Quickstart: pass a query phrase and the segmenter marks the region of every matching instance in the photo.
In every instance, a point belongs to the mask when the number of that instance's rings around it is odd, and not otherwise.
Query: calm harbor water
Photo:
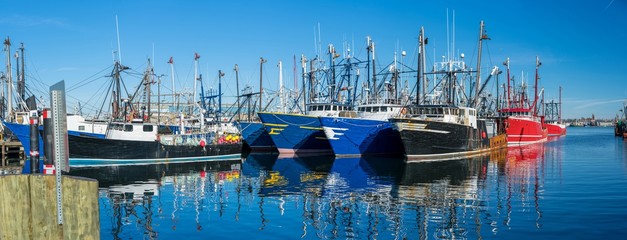
[[[101,238],[106,239],[394,239],[438,239],[442,238],[497,239],[593,239],[623,238],[627,231],[627,142],[613,136],[613,128],[568,128],[568,135],[543,144],[521,147],[479,158],[406,164],[401,159],[383,158],[359,158],[335,159],[331,157],[283,158],[268,154],[250,154],[241,160],[184,164],[73,169],[71,174],[99,179]]]

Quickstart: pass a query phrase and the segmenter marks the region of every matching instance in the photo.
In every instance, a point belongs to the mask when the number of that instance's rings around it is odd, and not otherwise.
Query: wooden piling
[[[69,176],[62,176],[62,185],[63,225],[57,225],[56,192],[56,183],[54,175],[45,175],[36,174],[32,175],[10,175],[0,176],[0,239],[100,239],[100,232],[98,195],[98,181],[91,179]]]
[[[31,230],[30,218],[31,212],[30,202],[29,175],[8,175],[4,176],[0,176],[0,239],[32,239],[31,234],[30,236]]]

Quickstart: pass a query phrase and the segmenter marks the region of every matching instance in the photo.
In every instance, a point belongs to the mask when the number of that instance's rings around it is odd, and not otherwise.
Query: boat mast
[[[262,57],[260,57],[260,80],[259,103],[259,112],[263,111],[262,110],[262,106],[263,88],[263,84],[262,86],[263,80],[263,64],[267,62],[267,60]]]
[[[4,119],[5,115],[5,108],[4,99],[5,93],[4,88],[0,87],[0,117]],[[6,82],[6,75],[3,73],[5,72],[0,72],[0,85],[5,82]]]
[[[195,102],[193,107],[198,107],[199,111],[200,123],[200,129],[204,129],[204,124],[205,120],[204,120],[206,106],[204,86],[202,83],[202,74],[199,74],[198,79],[198,80],[200,83],[200,97],[199,102],[202,104],[198,104],[198,102]]]
[[[297,80],[298,82],[297,71],[297,66],[296,57],[297,56],[293,55],[293,86],[294,88],[292,92],[296,94],[295,95],[289,94],[295,97],[292,98],[296,98],[294,101],[294,109],[290,111],[294,112],[298,107],[297,108],[298,103],[297,102],[299,90]]]
[[[537,108],[539,113],[540,109],[541,108],[542,108],[542,112],[544,116],[545,110],[544,88],[541,88],[539,91],[538,98],[540,106],[538,107]]]
[[[368,90],[368,94],[365,99],[366,99],[366,103],[368,103],[370,95],[370,88],[369,86],[371,82],[370,81],[370,65],[371,67],[370,60],[370,53],[372,50],[371,44],[371,40],[370,36],[367,36],[367,62],[366,60],[367,66],[367,78],[366,87]]]
[[[538,81],[539,79],[538,70],[541,64],[541,63],[538,56],[536,56],[536,69],[535,75],[534,98],[534,102],[533,106],[534,110],[534,116],[538,115],[537,114],[537,106],[536,106],[538,98]]]
[[[10,55],[10,48],[11,44],[8,36],[7,38],[4,42],[7,61],[7,78],[6,76],[7,82],[7,117],[9,121],[13,121],[12,110],[12,73]]]
[[[301,53],[301,58],[302,84],[303,90],[302,88],[303,98],[303,114],[307,114],[307,108],[306,104],[307,102],[306,98],[307,99],[306,83],[307,75],[306,68],[306,64],[307,60],[303,53],[302,55]]]
[[[120,63],[120,65],[122,61],[121,54],[120,36],[119,31],[118,17],[117,15],[115,16],[116,22],[116,34],[117,38],[118,54],[118,60]]]
[[[221,80],[224,75],[225,75],[220,69],[219,71],[219,77],[218,96],[218,110],[216,114],[218,119],[219,127],[221,127],[222,123],[221,117],[222,109],[222,87]],[[201,111],[201,116],[202,114],[202,109]],[[203,101],[204,103],[204,100]]]
[[[478,108],[479,100],[478,102],[480,92],[479,91],[480,84],[481,78],[481,65],[482,45],[482,41],[485,40],[489,40],[484,28],[484,21],[480,21],[480,34],[478,48],[478,54],[477,67],[476,72],[477,70],[475,89],[475,106],[471,106],[471,107],[476,108]]]
[[[200,57],[201,56],[197,53],[195,53],[194,60],[194,83],[193,96],[193,100],[192,104],[195,105],[197,101],[196,102],[197,92],[197,82],[199,81],[198,74],[198,61]],[[190,115],[193,111],[193,107],[191,107],[190,110]]]
[[[22,99],[22,101],[25,101],[26,100],[25,91],[25,73],[24,46],[22,42],[20,48],[21,56],[21,77],[17,79],[19,80],[18,85],[18,91]]]
[[[510,97],[510,61],[509,56],[503,64],[507,67],[507,87],[506,92],[507,90],[506,97],[507,98],[506,100],[507,108],[511,108],[510,101],[511,98]]]
[[[14,55],[15,56],[16,72],[16,79],[17,87],[16,91],[17,94],[16,101],[18,102],[17,107],[18,110],[21,110],[21,108],[19,105],[19,100],[17,100],[17,99],[21,99],[23,97],[19,94],[21,93],[20,88],[21,81],[20,74],[20,61],[19,51],[16,51]]]
[[[121,96],[121,89],[122,91],[121,82],[121,77],[120,73],[124,70],[129,69],[129,68],[122,65],[116,57],[114,62],[114,66],[110,77],[112,77],[112,91],[111,96],[112,94],[111,103],[112,110],[111,119],[114,120],[124,120],[124,116],[126,115],[126,106],[133,107],[128,103],[129,99],[123,100]],[[126,105],[124,107],[124,113],[120,110],[121,106],[124,101],[126,101]]]
[[[309,102],[311,103],[316,102],[316,101],[320,95],[319,91],[315,91],[317,90],[316,84],[318,80],[316,74],[319,70],[324,70],[322,69],[317,69],[316,65],[319,60],[319,56],[318,54],[315,58],[310,61],[309,84],[309,95],[310,97]]]
[[[392,93],[394,101],[395,100],[398,99],[397,88],[398,88],[397,84],[398,84],[399,73],[398,66],[398,54],[396,50],[394,53],[394,61],[393,66],[392,79],[394,87],[393,86],[394,92]],[[390,95],[388,91],[388,95],[386,99],[387,102],[390,97],[389,96]],[[390,85],[392,84],[391,82]]]
[[[283,82],[282,65],[282,61],[280,61],[278,62],[279,74],[279,90],[280,108],[281,112],[285,113],[286,111],[285,105],[285,101],[283,89],[284,89]]]
[[[145,87],[144,94],[146,113],[142,113],[143,117],[146,122],[150,122],[151,110],[151,91],[150,86],[154,81],[153,77],[154,75],[154,71],[151,64],[151,60],[149,58],[148,61],[148,66],[145,73],[144,78],[144,89]]]
[[[126,114],[126,106],[124,106],[124,114],[122,114],[120,110],[120,106],[122,101],[121,94],[121,85],[120,72],[126,69],[122,64],[121,51],[120,39],[118,19],[117,15],[115,16],[116,26],[117,50],[117,56],[114,55],[115,60],[114,67],[112,75],[114,83],[114,90],[112,94],[113,96],[112,98],[113,104],[112,108],[113,112],[112,117],[115,121],[115,119],[125,119],[124,117]]]
[[[416,104],[421,104],[421,98],[426,94],[425,90],[427,86],[426,85],[426,78],[425,52],[425,45],[427,44],[427,40],[424,36],[424,28],[425,27],[421,26],[419,36],[418,70],[417,79]],[[422,94],[421,92],[422,89]]]
[[[176,106],[178,106],[176,99],[175,81],[174,74],[174,70],[173,63],[174,65],[173,57],[170,57],[168,64],[170,64],[171,68],[171,72],[172,90],[172,103],[173,107],[176,103]],[[178,107],[176,109],[178,112]]]
[[[354,89],[351,89],[350,86],[350,71],[349,74],[349,81],[348,96],[350,96],[352,90],[352,94],[353,96],[351,100],[350,98],[350,104],[351,106],[355,106],[356,99],[357,93],[357,87],[359,82],[360,74],[360,70],[358,66],[356,64],[355,66],[355,74]],[[352,58],[352,57],[348,59],[349,64]],[[348,65],[351,66],[352,69],[352,65]]]
[[[333,99],[336,98],[335,91],[336,93],[336,79],[335,62],[335,58],[340,55],[336,56],[336,52],[334,47],[333,44],[329,44],[328,49],[328,51],[330,59],[331,77],[330,88],[328,96],[331,98],[327,100],[330,102],[334,102],[338,99]]]
[[[559,86],[559,108],[558,119],[558,123],[562,124],[561,118],[562,120],[562,86]]]
[[[376,79],[375,54],[375,45],[374,41],[371,41],[372,62],[372,79],[373,83],[372,88],[373,89],[372,93],[374,93],[375,100],[376,100],[378,96]]]
[[[234,68],[236,80],[236,84],[237,102],[237,119],[239,122],[240,118],[240,111],[241,107],[240,102],[240,95],[239,82],[238,73],[239,71],[238,64],[235,64]]]
[[[161,78],[163,75],[162,73],[161,75],[157,76],[157,87],[158,85],[157,94],[157,110],[158,108],[157,117],[157,125],[160,125],[160,117],[161,107],[160,102],[161,104],[160,96],[161,96],[160,92]]]

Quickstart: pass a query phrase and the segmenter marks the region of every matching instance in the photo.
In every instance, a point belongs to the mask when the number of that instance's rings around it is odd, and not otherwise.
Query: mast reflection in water
[[[230,239],[325,239],[329,238],[388,239],[479,238],[509,236],[502,234],[513,227],[535,229],[542,227],[542,198],[546,160],[544,156],[545,146],[541,146],[512,150],[478,158],[405,164],[402,159],[388,158],[348,158],[336,159],[332,157],[280,158],[271,154],[250,154],[241,160],[187,164],[73,169],[71,174],[95,178],[100,181],[100,213],[102,239],[179,239],[187,237],[194,239],[214,237]],[[560,162],[550,165],[559,171]]]

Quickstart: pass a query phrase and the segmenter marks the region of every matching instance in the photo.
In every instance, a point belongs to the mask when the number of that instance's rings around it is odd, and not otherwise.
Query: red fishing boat
[[[554,119],[553,121],[546,120],[546,126],[548,130],[548,136],[561,136],[566,135],[566,125],[562,123],[562,119],[561,115],[562,111],[561,106],[562,105],[561,98],[562,87],[560,85],[559,92],[559,102],[555,103],[552,101],[546,104],[544,112],[547,119]],[[557,119],[555,120],[555,116]]]
[[[557,123],[547,123],[545,124],[547,128],[548,132],[548,136],[561,136],[566,135],[566,125],[564,124],[559,123],[555,122]]]
[[[508,145],[521,145],[547,141],[548,130],[543,123],[543,117],[533,116],[532,109],[526,108],[510,108],[508,109],[502,109],[500,112],[506,116],[505,122]]]
[[[515,94],[511,94],[510,82],[511,82],[510,76],[509,57],[504,64],[507,68],[507,107],[500,110],[501,116],[505,117],[504,121],[506,130],[508,145],[521,145],[547,141],[548,130],[544,121],[544,117],[537,115],[538,90],[537,86],[538,78],[538,69],[541,64],[537,57],[536,62],[535,93],[533,103],[529,104],[529,100],[527,97],[524,83],[520,90]]]

